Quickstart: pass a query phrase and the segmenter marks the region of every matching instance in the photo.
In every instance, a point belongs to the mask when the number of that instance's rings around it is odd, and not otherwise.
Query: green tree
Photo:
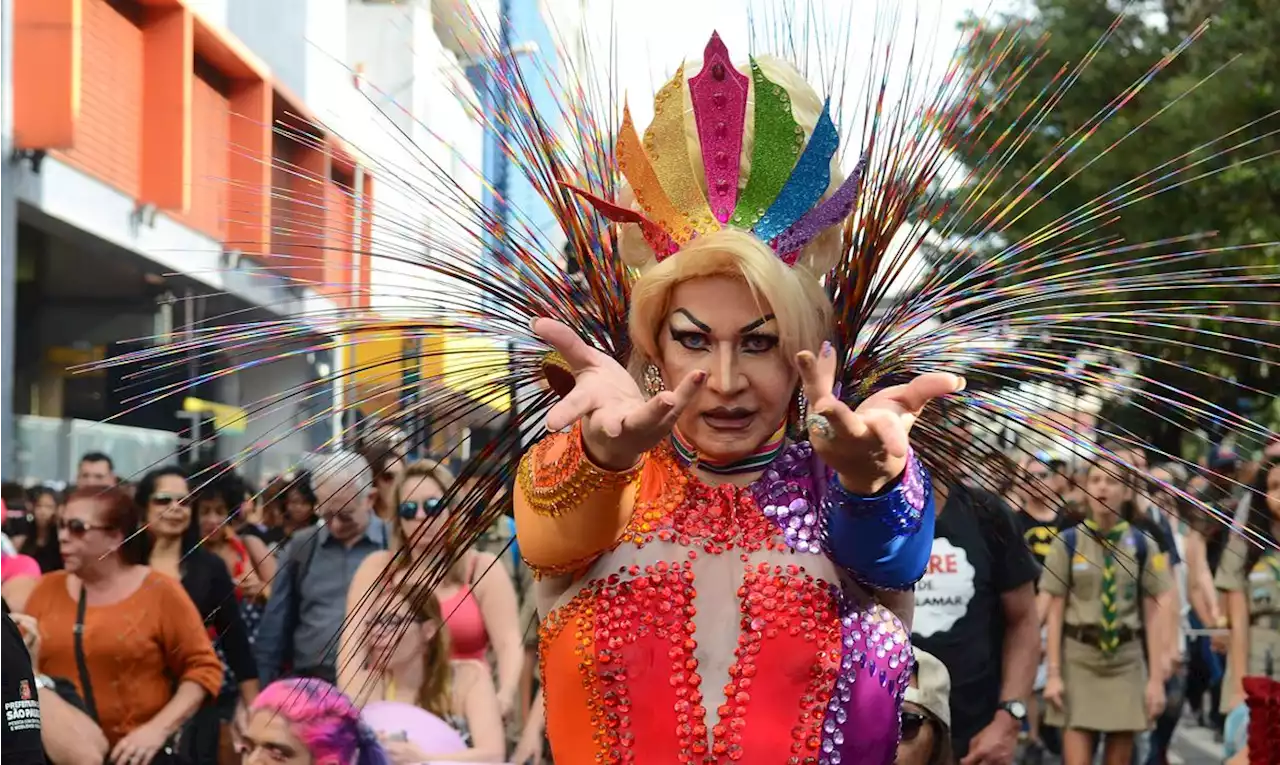
[[[978,260],[1013,242],[1025,241],[1051,223],[1108,198],[1151,169],[1163,166],[1161,187],[1183,184],[1120,210],[1118,219],[1099,232],[1129,245],[1205,233],[1202,241],[1183,241],[1145,250],[1105,254],[1087,264],[1133,268],[1134,257],[1216,247],[1205,255],[1150,263],[1138,272],[1154,275],[1211,268],[1222,283],[1195,289],[1167,289],[1173,280],[1153,282],[1153,289],[1063,295],[1077,313],[1122,299],[1130,309],[1147,307],[1152,300],[1219,301],[1219,305],[1148,318],[1135,325],[1075,320],[1100,342],[1132,352],[1142,360],[1139,374],[1236,411],[1248,409],[1265,421],[1276,389],[1275,363],[1280,360],[1280,292],[1229,284],[1245,274],[1280,285],[1280,256],[1275,246],[1222,250],[1241,245],[1280,241],[1280,95],[1277,91],[1280,55],[1280,0],[1169,0],[1132,7],[1118,17],[1116,3],[1103,0],[1038,0],[1028,13],[966,23],[973,36],[965,51],[970,70],[1011,39],[1017,52],[998,65],[992,84],[971,109],[990,109],[1029,55],[1044,57],[998,108],[992,122],[954,146],[955,154],[969,167],[995,167],[991,156],[1005,157],[987,191],[975,183],[953,196],[953,208],[961,210],[955,230],[980,234],[964,242]],[[1137,82],[1207,20],[1208,30],[1111,115],[1076,150],[1064,153],[1064,143],[1090,126],[1131,83]],[[1016,208],[1022,213],[992,225],[984,211],[999,190],[1023,188],[1044,169],[1044,157],[1062,158],[1061,164]],[[1175,411],[1160,412],[1177,425],[1141,414],[1127,419],[1153,441],[1170,443],[1180,428],[1191,425]],[[1046,255],[1061,239],[1018,253],[1020,262],[1037,264],[1039,275],[1079,268],[1081,259]],[[1033,126],[1029,122],[1052,93],[1061,96],[1047,117]],[[1025,144],[1011,157],[1005,154],[1010,138],[1025,133]],[[1193,372],[1195,368],[1237,382],[1236,387]],[[1059,91],[1058,73],[1075,80]],[[1011,268],[1004,282],[1027,278]],[[1114,25],[1108,41],[1095,47]]]

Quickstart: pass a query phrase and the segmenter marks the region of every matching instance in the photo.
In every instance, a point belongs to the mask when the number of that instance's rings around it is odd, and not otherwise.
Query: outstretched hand
[[[674,390],[665,391],[647,400],[630,374],[612,358],[587,344],[566,324],[540,317],[532,322],[532,331],[557,351],[571,369],[575,379],[573,390],[551,409],[545,422],[549,431],[562,431],[581,419],[584,444],[590,457],[603,468],[625,471],[635,465],[644,453],[658,445],[670,432],[680,414],[688,405],[706,380],[706,373],[700,370],[689,373]]]
[[[812,352],[802,351],[796,357],[804,392],[809,404],[809,414],[825,417],[830,426],[828,434],[817,428],[810,428],[810,436],[814,449],[825,464],[835,470],[845,488],[860,494],[873,494],[905,470],[910,430],[927,404],[933,399],[962,391],[965,385],[963,378],[949,373],[926,373],[905,384],[889,387],[874,394],[853,410],[835,396],[836,356],[830,344],[824,344],[821,354],[816,358]]]

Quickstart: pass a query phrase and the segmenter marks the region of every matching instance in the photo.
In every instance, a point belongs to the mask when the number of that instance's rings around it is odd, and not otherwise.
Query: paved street
[[[1171,763],[1181,762],[1185,765],[1219,765],[1223,762],[1222,745],[1215,742],[1211,730],[1194,725],[1189,719],[1184,719],[1183,723],[1175,733],[1173,752],[1179,759],[1170,758]]]
[[[1208,729],[1196,725],[1191,717],[1186,716],[1176,731],[1169,761],[1171,765],[1223,765],[1222,745],[1214,741],[1213,733]],[[1047,754],[1040,765],[1061,765],[1061,759]],[[1102,765],[1101,752],[1095,760],[1095,765]]]

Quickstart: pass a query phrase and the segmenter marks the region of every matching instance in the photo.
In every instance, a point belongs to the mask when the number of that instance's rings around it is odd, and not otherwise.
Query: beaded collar
[[[682,466],[689,469],[696,467],[714,475],[739,475],[763,470],[782,454],[787,444],[785,423],[763,444],[748,456],[731,462],[720,462],[712,461],[700,456],[695,446],[676,428],[672,429],[670,440],[675,456]]]

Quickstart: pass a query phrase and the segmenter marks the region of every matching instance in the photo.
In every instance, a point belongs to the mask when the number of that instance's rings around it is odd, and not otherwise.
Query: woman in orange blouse
[[[45,576],[27,602],[27,613],[38,621],[43,646],[39,669],[43,674],[70,679],[76,685],[91,715],[96,717],[111,746],[110,760],[117,765],[147,765],[209,696],[219,690],[224,670],[213,649],[199,614],[179,582],[138,564],[138,512],[130,496],[119,490],[82,489],[72,494],[58,523],[59,544],[67,569]],[[75,627],[83,621],[82,651],[87,671],[83,676],[77,664]]]

